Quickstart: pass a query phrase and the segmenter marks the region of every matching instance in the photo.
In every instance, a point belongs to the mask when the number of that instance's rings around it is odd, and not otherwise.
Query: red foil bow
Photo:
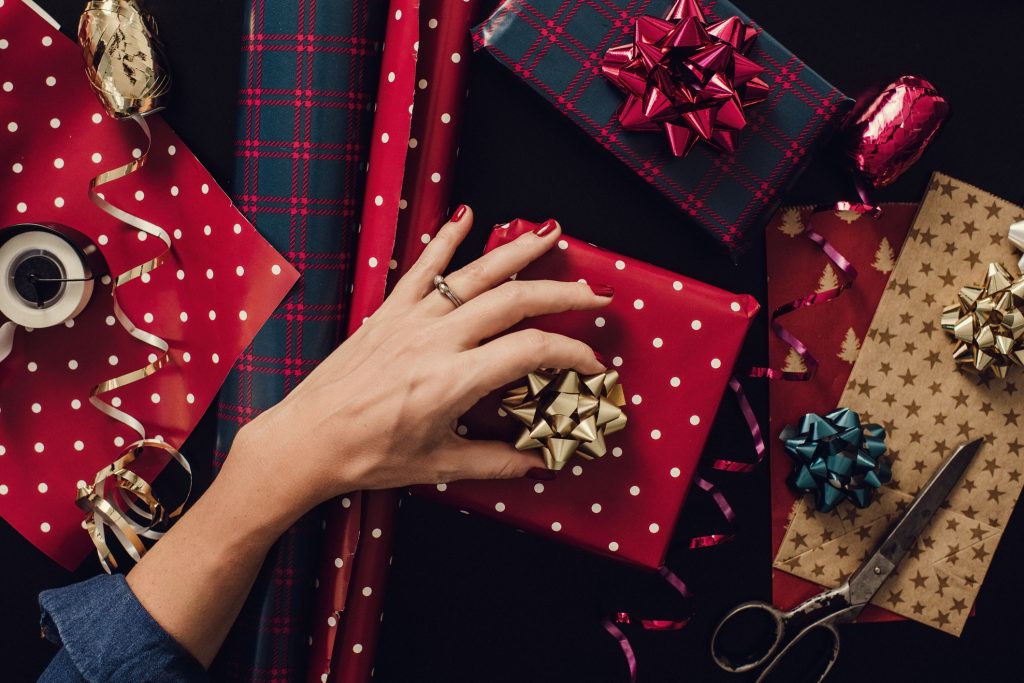
[[[698,0],[677,0],[664,19],[648,15],[637,17],[633,42],[608,49],[602,63],[602,73],[628,96],[619,113],[619,120],[625,129],[637,131],[665,131],[674,156],[685,156],[700,139],[723,151],[732,153],[736,148],[736,135],[748,123],[743,109],[766,99],[769,87],[759,76],[764,68],[746,57],[758,32],[735,16],[707,25]]]
[[[852,125],[848,154],[856,170],[871,186],[878,188],[890,184],[918,160],[948,115],[949,105],[930,82],[917,76],[902,76],[885,88],[857,118]]]

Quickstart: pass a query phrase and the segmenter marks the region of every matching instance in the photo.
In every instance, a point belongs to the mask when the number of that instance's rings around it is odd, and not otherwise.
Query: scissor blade
[[[933,516],[955,486],[983,444],[983,439],[976,439],[961,446],[943,461],[928,481],[920,490],[900,519],[874,552],[850,578],[850,602],[854,605],[866,604],[896,568],[930,522]]]

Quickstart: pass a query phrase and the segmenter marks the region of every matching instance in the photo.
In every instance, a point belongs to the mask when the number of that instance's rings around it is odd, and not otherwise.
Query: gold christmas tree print
[[[853,329],[849,328],[842,343],[840,352],[836,355],[841,359],[851,364],[855,363],[860,347],[861,343]]]
[[[853,211],[836,211],[835,214],[836,217],[848,223],[852,223],[859,219],[863,214],[859,212]]]
[[[806,372],[807,368],[803,360],[796,350],[791,347],[787,355],[783,369],[784,372],[801,373]]]
[[[778,228],[781,232],[789,237],[794,237],[800,234],[804,231],[804,226],[801,217],[799,209],[793,208],[789,208],[784,211]]]
[[[831,264],[826,264],[821,276],[820,276],[816,292],[820,293],[837,288],[839,284],[837,276]]]
[[[890,244],[886,237],[882,237],[882,239],[875,254],[875,259],[872,265],[878,271],[884,273],[890,273],[894,266],[894,255]]]

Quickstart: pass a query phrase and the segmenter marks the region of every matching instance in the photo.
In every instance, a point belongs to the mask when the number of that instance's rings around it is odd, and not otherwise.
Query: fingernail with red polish
[[[460,204],[453,213],[451,217],[451,222],[455,222],[460,220],[466,213],[468,207],[464,204]]]
[[[535,229],[535,233],[538,237],[542,237],[548,234],[557,227],[558,223],[553,219],[548,219]]]
[[[527,477],[535,480],[548,481],[555,479],[556,475],[555,471],[539,467],[535,467],[527,471],[525,475]]]
[[[598,296],[610,298],[614,296],[614,288],[610,286],[601,284],[590,284],[589,286],[593,293]]]
[[[607,367],[607,363],[603,357],[598,351],[594,350],[593,352],[595,357],[597,361],[606,367]]]

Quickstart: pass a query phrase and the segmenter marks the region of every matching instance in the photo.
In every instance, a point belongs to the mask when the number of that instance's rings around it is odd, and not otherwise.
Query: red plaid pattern
[[[339,342],[344,330],[351,254],[354,246],[372,118],[373,90],[377,82],[378,50],[387,3],[376,0],[350,0],[328,3],[313,0],[247,0],[236,144],[235,201],[257,228],[299,271],[303,277],[237,362],[220,394],[216,467],[221,465],[240,426],[284,398]],[[270,554],[249,599],[215,665],[215,676],[221,680],[275,683],[304,679],[316,565],[321,537],[322,514],[314,510],[281,539]]]

